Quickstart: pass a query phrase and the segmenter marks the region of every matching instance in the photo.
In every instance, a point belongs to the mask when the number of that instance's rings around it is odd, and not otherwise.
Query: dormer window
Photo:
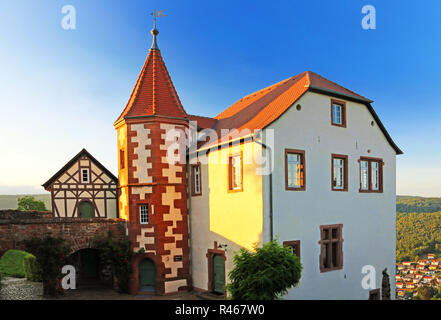
[[[84,183],[90,183],[90,174],[89,169],[85,168],[87,169],[81,169],[81,182]]]
[[[346,127],[346,111],[345,102],[341,101],[333,100],[331,100],[331,124],[335,126]]]

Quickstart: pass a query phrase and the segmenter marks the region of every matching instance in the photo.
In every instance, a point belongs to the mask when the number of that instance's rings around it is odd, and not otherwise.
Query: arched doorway
[[[154,262],[149,259],[144,259],[139,263],[138,268],[139,290],[139,291],[146,292],[155,292],[155,288],[156,268]]]
[[[216,254],[213,257],[213,277],[212,281],[213,285],[213,292],[220,294],[224,294],[225,278],[225,269],[224,258],[222,255]]]
[[[89,202],[88,201],[84,201],[79,204],[79,214],[80,218],[93,218],[94,216],[94,209],[93,205]]]
[[[102,271],[103,267],[100,262],[99,255],[99,250],[90,248],[85,248],[77,251],[70,256],[71,263],[75,266],[76,272],[76,277],[77,285],[82,287],[86,287],[99,285],[106,284],[106,277],[104,276]]]

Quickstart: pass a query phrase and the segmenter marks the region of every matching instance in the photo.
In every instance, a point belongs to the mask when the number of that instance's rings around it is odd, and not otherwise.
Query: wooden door
[[[155,286],[156,270],[154,263],[150,260],[148,259],[144,259],[146,260],[141,261],[138,267],[139,289],[139,291],[147,291],[147,292],[155,290]]]
[[[94,216],[94,210],[93,205],[89,202],[83,201],[85,202],[81,202],[79,206],[79,216],[82,218],[93,218]]]
[[[225,277],[225,273],[224,258],[220,255],[214,255],[213,260],[213,291],[217,293],[224,294]]]

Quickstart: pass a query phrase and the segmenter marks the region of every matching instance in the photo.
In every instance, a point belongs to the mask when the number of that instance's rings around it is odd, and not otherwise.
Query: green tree
[[[18,198],[18,208],[16,209],[23,211],[33,211],[31,210],[40,211],[47,211],[44,202],[40,200],[36,200],[34,197],[30,196],[23,196],[25,197]]]
[[[287,293],[289,288],[294,287],[298,284],[301,277],[302,266],[298,257],[294,255],[289,247],[284,247],[275,240],[274,240],[263,245],[262,248],[256,248],[256,252],[252,252],[242,249],[233,257],[234,267],[229,274],[231,282],[227,287],[228,292],[233,300],[274,300]]]
[[[423,285],[417,289],[418,296],[423,300],[429,300],[435,295],[436,291],[434,288],[426,285]]]
[[[68,264],[68,257],[70,252],[70,248],[65,239],[58,237],[53,237],[49,235],[42,239],[36,237],[24,241],[28,251],[35,255],[37,262],[41,267],[41,276],[43,283],[43,295],[56,296],[62,294],[64,291],[61,286],[61,281],[62,275],[61,270],[64,265]]]

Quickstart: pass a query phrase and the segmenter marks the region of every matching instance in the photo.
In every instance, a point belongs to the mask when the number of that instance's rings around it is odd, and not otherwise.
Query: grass
[[[0,273],[4,276],[14,277],[19,278],[25,278],[24,265],[24,257],[32,255],[24,251],[18,250],[7,250],[0,259]]]

